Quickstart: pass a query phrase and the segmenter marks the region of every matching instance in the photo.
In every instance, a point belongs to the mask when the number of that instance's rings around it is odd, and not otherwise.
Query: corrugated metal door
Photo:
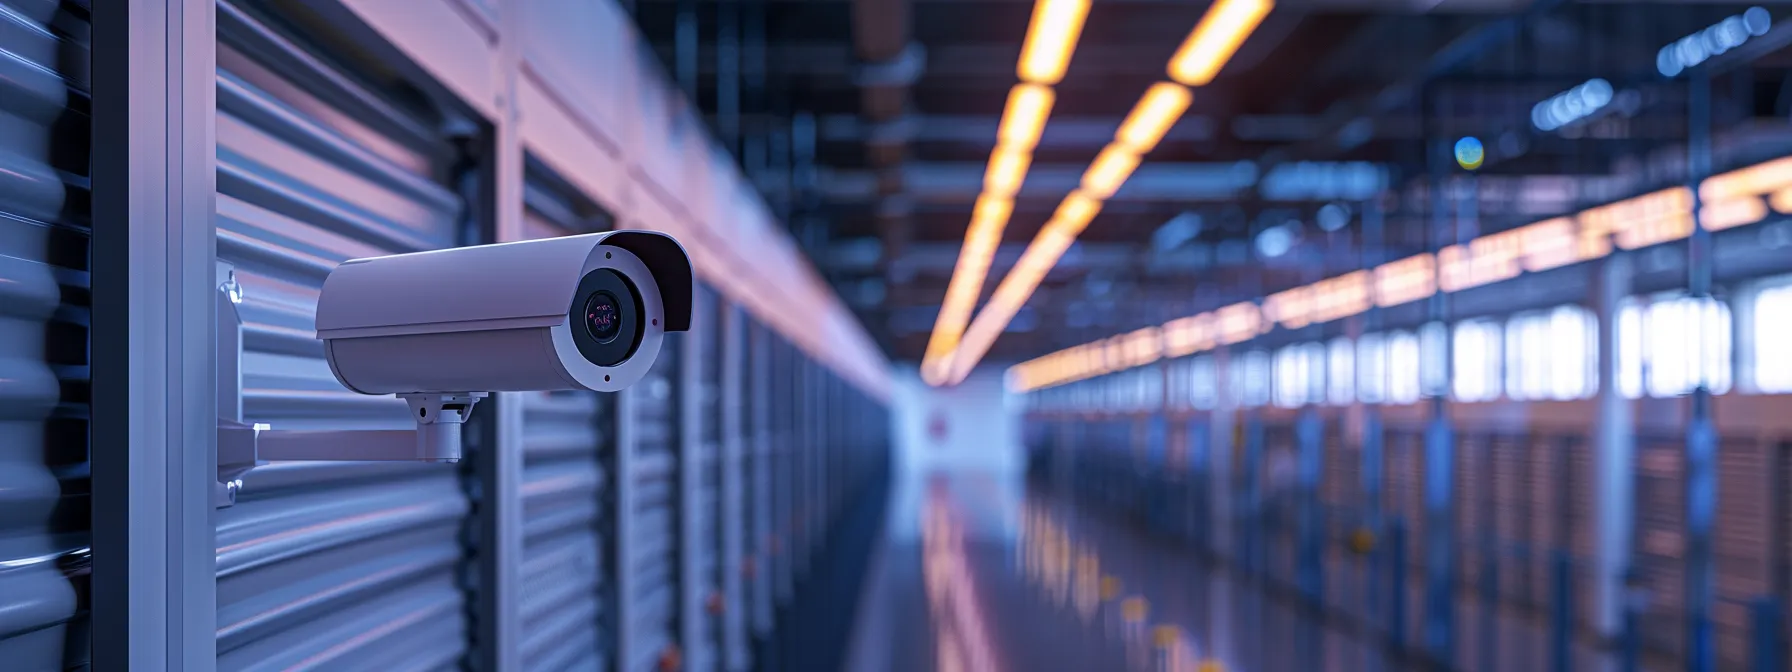
[[[794,590],[794,567],[792,561],[799,549],[794,534],[797,520],[794,499],[797,494],[795,474],[796,412],[795,365],[794,348],[778,336],[772,335],[773,355],[770,376],[774,382],[771,396],[773,437],[770,456],[773,532],[770,549],[773,578],[773,605],[775,609],[790,603]]]
[[[725,653],[725,669],[731,672],[743,672],[750,664],[747,627],[750,614],[744,566],[750,534],[747,489],[751,463],[747,458],[747,451],[752,446],[746,389],[746,361],[748,354],[744,312],[736,305],[723,301],[717,308],[723,319],[718,341],[721,345],[719,383],[722,394],[718,410],[721,420],[718,429],[722,450],[721,485],[717,516],[721,538],[720,578],[724,599],[722,649]]]
[[[692,621],[686,624],[687,671],[708,672],[718,668],[722,650],[723,615],[726,605],[723,589],[721,552],[723,545],[722,523],[727,512],[722,509],[721,392],[721,319],[718,295],[706,285],[697,285],[692,330],[686,337],[695,346],[686,350],[696,355],[684,380],[695,387],[687,392],[694,397],[684,406],[695,415],[684,424],[693,432],[690,443],[693,468],[684,481],[694,488],[688,499],[695,505],[686,513],[692,532],[687,537],[688,565],[691,570]]]
[[[0,400],[0,534],[0,659],[8,670],[59,670],[84,666],[88,661],[86,574],[89,541],[87,420],[89,416],[87,353],[89,220],[87,16],[72,3],[0,1]]]
[[[750,579],[749,596],[754,638],[762,640],[770,635],[773,627],[774,589],[774,522],[773,463],[776,426],[773,398],[776,388],[773,383],[775,369],[773,334],[762,325],[753,322],[750,337],[750,355],[746,362],[747,375],[743,385],[750,420],[744,434],[750,442],[749,469],[750,477],[746,488],[747,516],[750,527],[747,574]]]
[[[599,459],[608,446],[607,427],[612,405],[607,395],[585,392],[544,392],[525,395],[524,418],[524,483],[522,488],[524,525],[524,555],[521,570],[522,659],[530,670],[603,670],[611,644],[601,636],[608,616],[601,608],[607,568],[602,564],[602,498],[605,474]]]
[[[613,645],[605,636],[613,625],[614,614],[605,613],[608,567],[603,563],[606,483],[604,463],[611,448],[615,395],[575,391],[524,394],[523,427],[524,471],[522,489],[524,547],[520,578],[521,659],[530,671],[607,670]],[[525,197],[525,235],[533,238],[558,237],[604,228],[602,220],[582,214],[579,199],[533,166]]]
[[[626,672],[654,671],[659,659],[677,642],[679,581],[678,497],[679,493],[678,432],[674,383],[677,379],[682,358],[683,334],[667,334],[656,362],[645,377],[622,393],[627,396],[625,422],[630,423],[622,449],[630,451],[625,467],[631,486],[622,515],[632,518],[627,525],[624,561],[630,563],[623,589],[628,603],[622,616],[627,649],[621,668]]]
[[[219,4],[217,18],[217,200],[219,257],[234,264],[245,291],[243,376],[245,420],[284,429],[409,428],[406,406],[396,398],[358,395],[340,387],[322,358],[313,330],[318,288],[334,264],[348,258],[453,246],[465,211],[462,200],[443,184],[454,154],[427,113],[385,99],[274,27],[231,4]],[[218,669],[453,669],[461,663],[467,646],[467,599],[461,581],[467,557],[462,540],[469,509],[460,466],[398,463],[287,463],[259,468],[247,474],[239,501],[217,515]]]

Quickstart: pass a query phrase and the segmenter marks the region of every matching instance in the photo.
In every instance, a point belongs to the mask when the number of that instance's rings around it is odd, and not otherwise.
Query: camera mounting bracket
[[[218,397],[217,450],[218,481],[214,485],[214,505],[220,508],[233,505],[243,484],[242,475],[271,461],[402,461],[456,463],[462,455],[461,429],[479,400],[488,397],[488,392],[416,393],[395,395],[407,402],[417,426],[413,429],[381,430],[277,430],[266,424],[248,424],[243,421],[241,360],[243,351],[243,328],[238,306],[244,295],[231,266],[221,261],[217,267],[216,317],[217,339],[217,393]]]

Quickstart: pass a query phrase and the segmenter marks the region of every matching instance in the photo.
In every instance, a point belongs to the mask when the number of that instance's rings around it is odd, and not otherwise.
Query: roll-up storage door
[[[352,258],[455,246],[465,207],[447,184],[455,155],[432,112],[378,95],[352,72],[311,51],[277,21],[226,2],[217,9],[217,250],[244,289],[243,401],[245,420],[279,429],[409,429],[406,405],[393,397],[355,395],[336,382],[313,335],[315,308],[321,283],[336,263]],[[460,580],[467,556],[462,541],[470,504],[462,485],[463,464],[275,463],[247,473],[236,505],[220,510],[217,519],[217,646],[219,670],[324,669],[456,669],[468,648],[467,599]],[[376,90],[391,91],[397,83],[384,81]]]
[[[86,573],[89,545],[87,424],[89,416],[87,352],[89,223],[88,16],[78,3],[0,0],[0,398],[7,402],[0,406],[0,662],[0,667],[27,671],[74,669],[88,664]]]
[[[625,672],[655,671],[658,659],[676,644],[678,607],[679,553],[678,523],[679,481],[677,402],[674,386],[682,361],[683,334],[667,334],[655,363],[644,378],[621,394],[627,395],[625,421],[630,423],[624,449],[630,451],[625,467],[631,484],[622,516],[630,516],[622,560],[629,563],[623,599],[629,601],[622,616],[628,652],[621,665]]]
[[[607,613],[610,569],[604,564],[608,461],[612,448],[615,395],[581,391],[558,391],[549,393],[518,393],[523,401],[523,554],[520,570],[521,659],[529,671],[608,670],[615,614]],[[541,167],[530,161],[525,184],[524,235],[532,239],[587,233],[609,228],[610,217]]]
[[[770,551],[772,558],[774,608],[781,608],[790,602],[794,588],[793,559],[799,550],[795,536],[797,518],[795,512],[795,421],[795,374],[794,349],[780,337],[773,335],[774,353],[771,374],[774,384],[771,396],[773,440],[770,454],[773,533]]]
[[[699,313],[692,323],[696,343],[693,375],[685,378],[696,382],[694,410],[697,414],[695,425],[697,444],[695,509],[696,537],[689,549],[698,578],[692,592],[700,598],[700,614],[692,631],[695,639],[689,641],[689,672],[708,672],[719,668],[722,659],[724,619],[727,602],[723,591],[724,583],[722,553],[725,543],[723,527],[730,513],[723,505],[722,497],[725,462],[722,447],[722,317],[720,296],[707,285],[697,287],[695,310]]]
[[[724,316],[718,340],[721,344],[718,382],[722,394],[718,411],[722,420],[718,429],[722,448],[721,483],[717,517],[721,539],[720,579],[724,597],[722,649],[727,672],[743,672],[750,664],[747,628],[751,609],[747,597],[745,561],[750,534],[748,485],[751,473],[748,452],[752,446],[751,421],[746,391],[748,350],[745,314],[738,306],[719,297],[717,311]]]
[[[750,578],[749,599],[752,617],[752,632],[757,640],[770,636],[773,626],[773,605],[774,571],[772,537],[774,533],[773,506],[775,501],[772,489],[773,477],[774,412],[773,397],[774,346],[771,331],[755,321],[750,326],[750,347],[742,389],[748,409],[746,435],[750,447],[746,493],[747,519],[750,528],[747,569]]]

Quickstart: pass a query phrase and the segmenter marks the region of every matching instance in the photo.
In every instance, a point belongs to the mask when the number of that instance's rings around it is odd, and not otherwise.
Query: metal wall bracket
[[[402,430],[277,430],[266,424],[247,424],[243,421],[241,360],[243,350],[242,323],[238,307],[244,296],[230,265],[220,262],[217,267],[217,357],[219,413],[217,431],[218,480],[214,485],[214,505],[220,508],[233,505],[242,486],[242,475],[271,461],[402,461],[456,463],[462,455],[461,429],[479,400],[488,396],[487,392],[417,393],[396,395],[407,402],[417,428]]]

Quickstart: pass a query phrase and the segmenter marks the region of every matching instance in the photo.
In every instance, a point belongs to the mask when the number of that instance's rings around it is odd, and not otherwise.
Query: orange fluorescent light
[[[1149,89],[1122,124],[1116,135],[1116,142],[1141,155],[1150,152],[1188,108],[1192,100],[1192,94],[1187,88],[1170,82],[1159,82]]]
[[[1062,230],[1066,229],[1072,237],[1081,232],[1099,212],[1102,207],[1102,201],[1079,190],[1073,192],[1064,199],[1048,224],[1045,231]]]
[[[943,376],[942,362],[955,346],[971,316],[971,312],[981,291],[990,263],[1014,203],[1008,199],[985,194],[978,199],[966,237],[925,354],[924,378],[930,369]],[[928,384],[937,384],[929,377]]]
[[[1006,148],[1031,150],[1038,142],[1055,100],[1055,95],[1049,86],[1022,83],[1012,88],[1001,120],[998,135],[998,145]]]
[[[985,194],[1008,200],[1017,194],[1024,179],[1031,160],[1031,154],[1028,150],[999,147],[992,154],[986,172],[984,187]]]
[[[1013,204],[1011,199],[983,193],[977,200],[973,210],[971,230],[975,231],[979,226],[994,226],[998,235],[1011,215]]]
[[[1090,0],[1037,0],[1017,69],[1019,78],[1026,82],[1051,85],[1061,81],[1073,53],[1090,6]]]
[[[1140,155],[1117,143],[1108,145],[1096,158],[1085,172],[1081,184],[1081,191],[1088,196],[1102,200],[1112,197],[1119,187],[1125,182],[1140,163]]]
[[[1217,0],[1172,58],[1168,71],[1173,80],[1187,86],[1200,86],[1209,83],[1274,6],[1272,0]]]

